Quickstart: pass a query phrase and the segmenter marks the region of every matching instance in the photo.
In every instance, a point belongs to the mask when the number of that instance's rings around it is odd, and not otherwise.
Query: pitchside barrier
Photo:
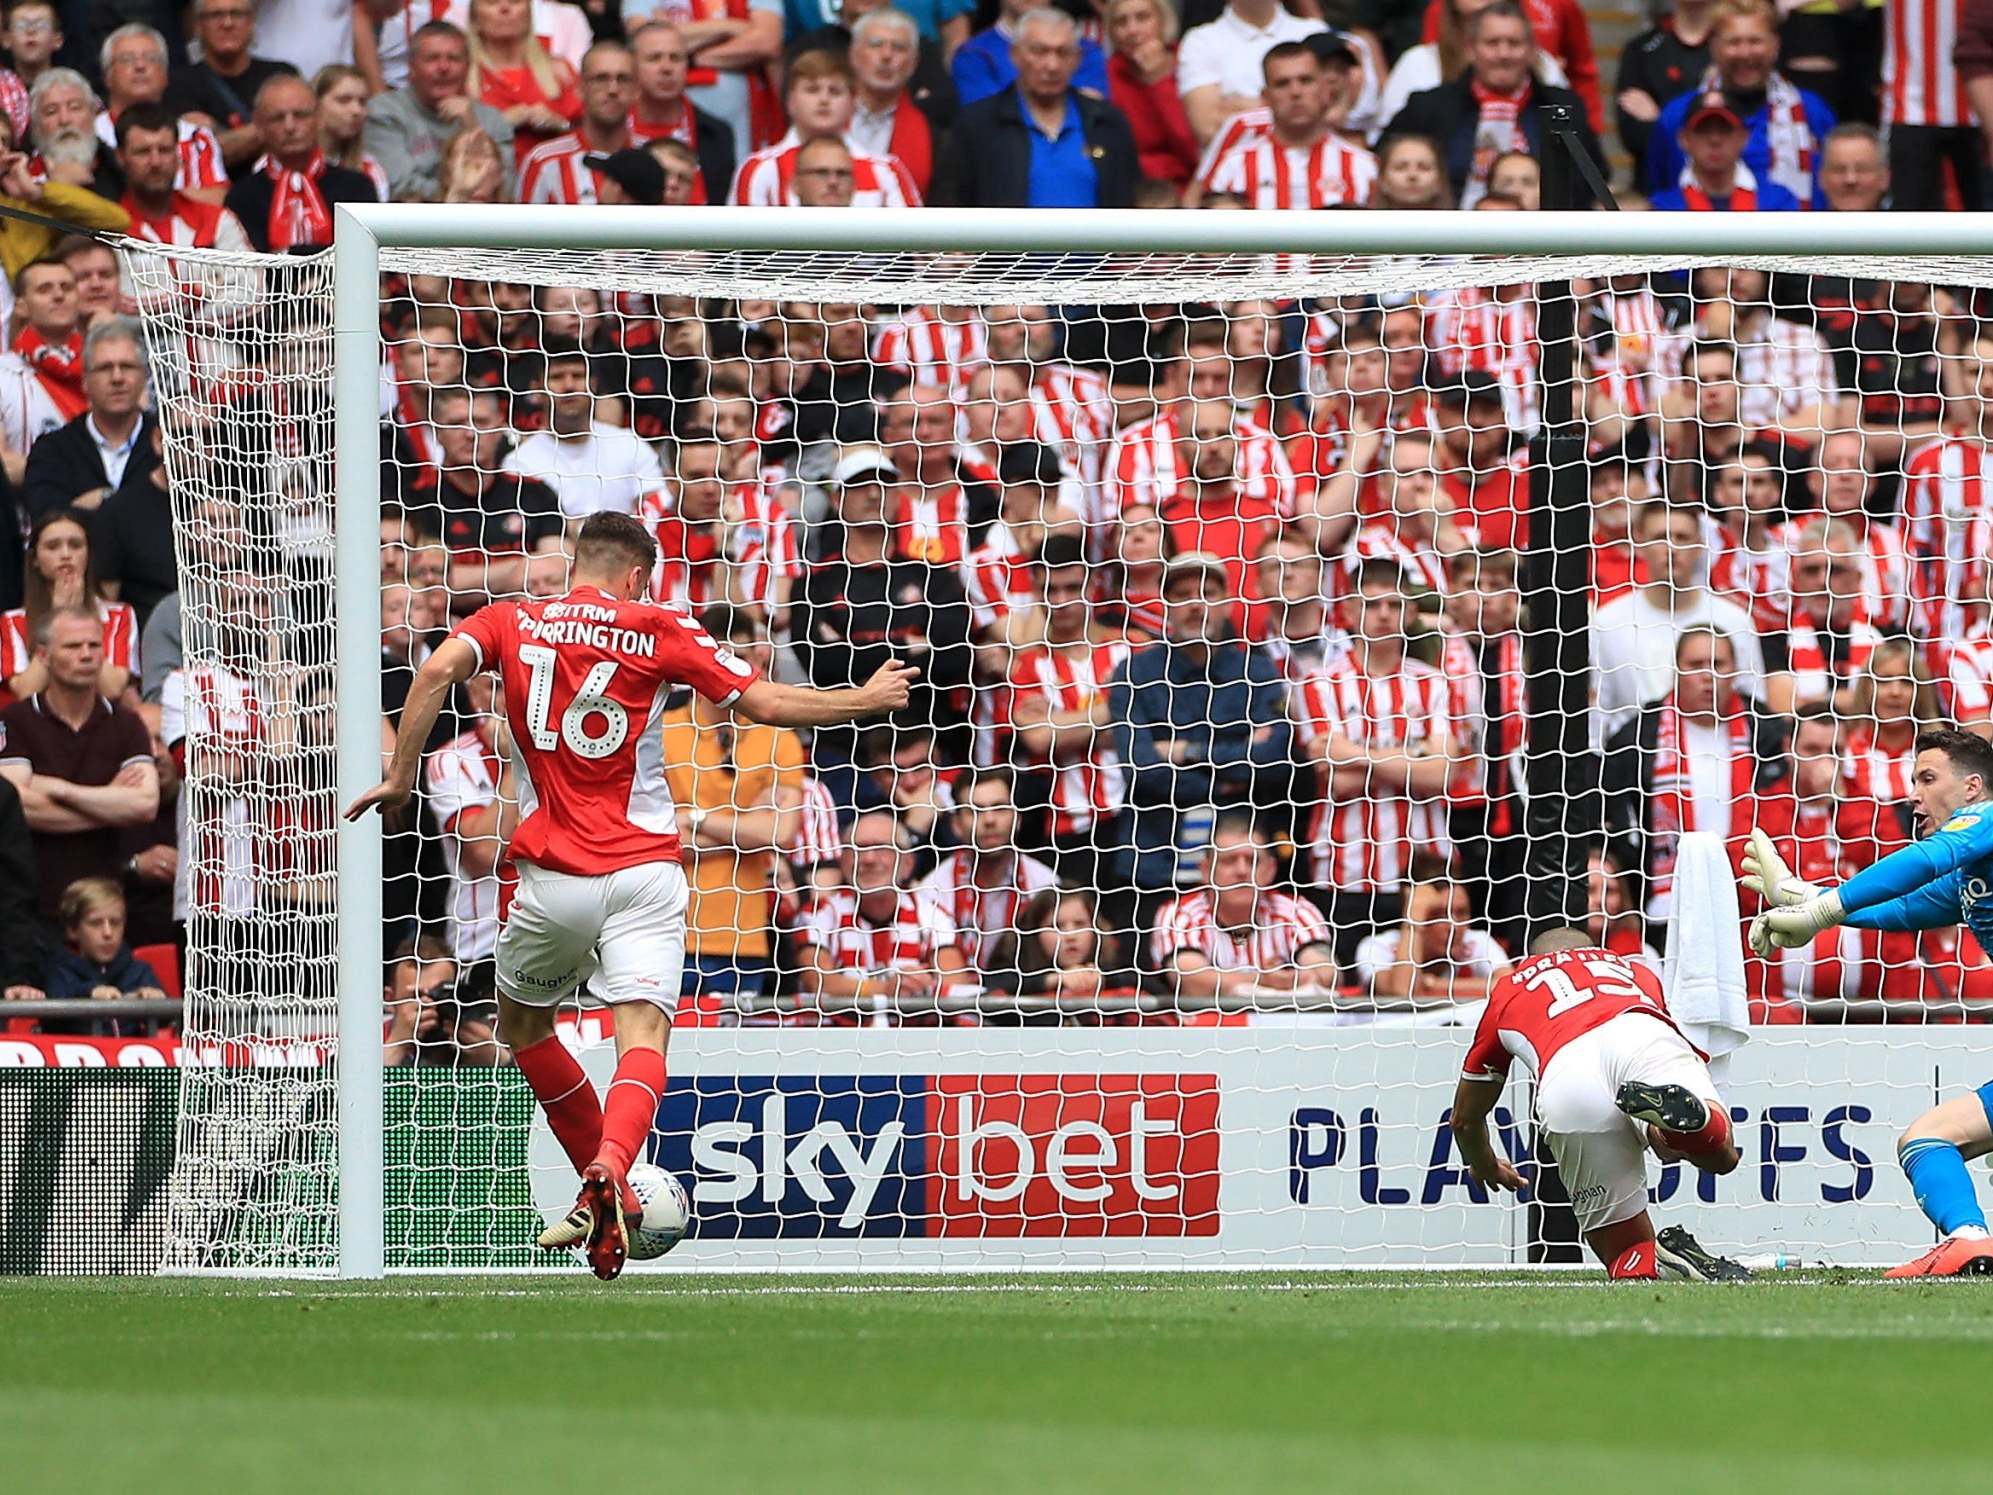
[[[670,1255],[631,1272],[1420,1266],[1500,1268],[1529,1260],[1529,1197],[1490,1199],[1466,1177],[1451,1143],[1446,1106],[1467,1034],[1458,1029],[1260,1026],[1201,1030],[817,1032],[806,1050],[781,1031],[694,1029],[680,1035],[650,1154],[684,1181],[694,1208],[690,1235]],[[1892,1264],[1928,1246],[1930,1234],[1893,1159],[1894,1137],[1929,1102],[1980,1082],[1982,1061],[1969,1029],[1758,1030],[1722,1078],[1744,1162],[1717,1180],[1674,1165],[1650,1170],[1655,1219],[1688,1226],[1710,1245],[1840,1265]],[[0,1272],[149,1272],[166,1251],[166,1183],[176,1160],[172,1121],[183,1076],[216,1061],[175,1041],[0,1038]],[[546,1268],[531,1236],[572,1202],[574,1176],[514,1070],[389,1070],[386,1265],[394,1271]],[[260,1182],[244,1191],[266,1219],[308,1179],[276,1146],[236,1160]],[[1504,1147],[1528,1157],[1528,1089],[1514,1086],[1495,1119]],[[572,1032],[598,1085],[613,1071],[613,1047],[588,1017]],[[293,1053],[269,1075],[309,1076],[311,1056]]]

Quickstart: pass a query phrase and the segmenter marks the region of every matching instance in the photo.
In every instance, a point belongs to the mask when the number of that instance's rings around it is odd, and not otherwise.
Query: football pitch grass
[[[10,1491],[787,1491],[1126,1490],[1866,1492],[1974,1487],[1986,1469],[1982,1419],[1953,1399],[1980,1382],[1993,1347],[1993,1283],[1882,1284],[1871,1274],[1784,1274],[1746,1286],[1608,1286],[1595,1277],[1341,1274],[962,1279],[575,1278],[400,1279],[371,1285],[127,1279],[0,1282],[0,1486]]]

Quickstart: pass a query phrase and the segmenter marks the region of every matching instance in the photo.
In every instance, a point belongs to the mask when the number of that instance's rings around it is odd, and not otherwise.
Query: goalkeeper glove
[[[1832,890],[1822,893],[1815,893],[1804,902],[1792,907],[1774,908],[1760,914],[1753,920],[1748,937],[1750,948],[1760,956],[1769,956],[1773,949],[1793,949],[1806,945],[1821,931],[1838,926],[1845,917],[1838,894]]]
[[[1795,877],[1770,838],[1762,830],[1753,829],[1742,862],[1744,873],[1743,886],[1759,895],[1775,909],[1797,906],[1819,895],[1819,889]]]

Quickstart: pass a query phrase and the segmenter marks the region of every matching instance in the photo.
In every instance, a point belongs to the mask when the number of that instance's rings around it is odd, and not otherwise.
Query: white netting
[[[639,514],[662,547],[654,587],[783,680],[849,686],[890,653],[922,663],[924,688],[894,723],[798,738],[675,701],[659,738],[695,890],[686,994],[653,1151],[691,1187],[698,1226],[673,1263],[1461,1261],[1540,1257],[1569,1216],[1476,1203],[1437,1127],[1482,993],[1566,895],[1600,942],[1647,962],[1669,941],[1679,837],[1771,827],[1805,874],[1834,881],[1913,837],[1907,766],[1918,726],[1988,716],[1987,507],[1979,477],[1993,427],[1993,344],[1976,340],[1986,267],[1971,259],[1396,258],[1287,264],[1265,257],[527,251],[383,250],[381,373],[383,657],[391,722],[410,673],[450,626],[494,598],[558,596],[578,522],[601,508]],[[323,1043],[331,1028],[328,261],[242,261],[132,249],[167,432],[191,675],[211,671],[223,715],[187,732],[192,876],[220,902],[191,905],[189,1034],[204,1043]],[[415,812],[386,835],[391,1266],[531,1266],[530,1233],[573,1184],[492,1032],[491,957],[517,789],[489,680],[465,688],[430,743]],[[1763,1136],[1697,1228],[1885,1255],[1920,1226],[1873,1166],[1933,1088],[1977,1082],[1970,1028],[1891,1054],[1823,1022],[1958,1020],[1993,992],[1993,970],[1969,935],[1847,932],[1745,970],[1758,1040],[1736,1060],[1737,1105]],[[332,1070],[301,1064],[190,1076],[175,1204],[183,1264],[313,1266],[329,1247]],[[1593,596],[1561,608],[1543,535],[1529,618],[1531,449],[1545,411],[1538,283],[1569,279],[1576,287],[1575,453]],[[1561,737],[1528,694],[1529,628],[1594,669],[1560,704],[1585,718]],[[1137,1149],[1144,1115],[1158,1128],[1179,1205],[1154,1206]],[[240,314],[202,286],[257,287]],[[601,1022],[576,1029],[601,1081]]]

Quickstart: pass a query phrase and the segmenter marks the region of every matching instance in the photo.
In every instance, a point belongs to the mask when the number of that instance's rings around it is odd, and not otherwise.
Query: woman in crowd
[[[358,67],[345,64],[331,64],[319,70],[312,83],[318,106],[319,147],[329,163],[360,172],[371,180],[381,201],[389,198],[388,178],[379,163],[362,149],[362,137],[369,91],[365,76]]]
[[[1843,795],[1849,799],[1873,801],[1877,807],[1876,840],[1879,856],[1894,851],[1914,839],[1914,814],[1910,807],[1916,736],[1922,729],[1940,724],[1935,686],[1916,648],[1909,639],[1897,637],[1878,643],[1856,678],[1843,772]]]
[[[1085,888],[1063,891],[1046,912],[1026,915],[1031,921],[1026,928],[1006,931],[999,939],[989,963],[988,978],[993,985],[1014,988],[1020,995],[1060,997],[1087,1002],[1097,998],[1108,984],[1112,960],[1107,937],[1103,933],[1093,894]]]
[[[1126,115],[1134,136],[1142,176],[1182,188],[1196,169],[1199,153],[1175,84],[1177,17],[1168,0],[1112,0],[1106,11],[1107,33],[1112,49],[1107,66],[1111,102]]]
[[[104,654],[99,676],[99,692],[115,702],[137,671],[138,619],[131,604],[102,600],[91,563],[88,530],[80,513],[65,507],[48,510],[34,524],[28,537],[24,581],[25,607],[0,614],[0,677],[15,698],[24,699],[42,690],[49,680],[46,665],[34,657],[33,636],[39,620],[55,606],[93,605],[104,625]]]
[[[533,31],[530,0],[472,0],[469,15],[470,90],[485,104],[501,112],[514,129],[514,145],[518,163],[546,140],[575,127],[581,116],[581,102],[574,68],[550,56]]]
[[[1454,204],[1438,145],[1428,137],[1404,134],[1386,137],[1378,149],[1378,172],[1370,205],[1375,209],[1424,210],[1451,209]]]
[[[1512,151],[1501,155],[1491,163],[1489,171],[1489,195],[1514,201],[1525,211],[1538,211],[1541,205],[1541,167],[1537,160],[1526,152]]]

